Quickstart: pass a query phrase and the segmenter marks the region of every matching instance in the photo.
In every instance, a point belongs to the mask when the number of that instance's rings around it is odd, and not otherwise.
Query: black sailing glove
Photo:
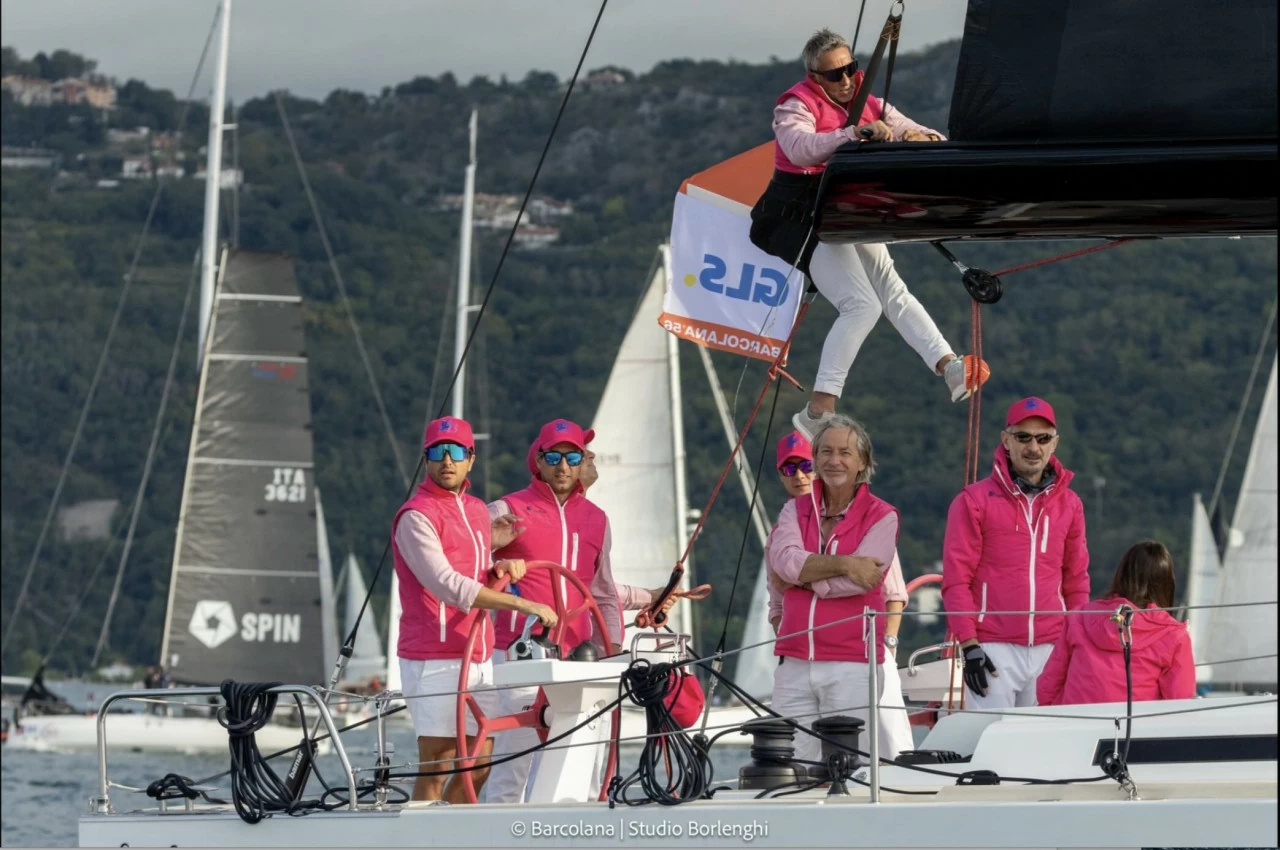
[[[964,682],[970,690],[979,695],[985,696],[988,689],[988,672],[994,675],[998,675],[995,666],[987,656],[981,645],[973,645],[964,650]]]

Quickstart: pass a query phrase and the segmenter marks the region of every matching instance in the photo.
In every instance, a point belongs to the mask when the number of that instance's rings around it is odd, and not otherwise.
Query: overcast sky
[[[595,0],[233,0],[228,96],[240,101],[280,87],[318,99],[337,87],[374,93],[417,76],[452,72],[463,82],[478,74],[519,78],[532,69],[549,70],[564,78],[571,73],[599,5]],[[852,37],[859,5],[851,0],[610,0],[586,63],[588,69],[613,63],[642,73],[661,60],[686,57],[763,62],[774,56],[794,58],[812,30],[826,25]],[[62,47],[99,60],[99,71],[122,80],[137,76],[151,85],[185,94],[217,5],[216,0],[11,0],[0,5],[3,44],[14,46],[25,57]],[[904,18],[901,49],[909,50],[961,36],[966,3],[961,0],[911,0]],[[867,0],[859,50],[869,50],[890,6],[888,0]],[[209,90],[207,74],[196,93],[203,98]]]

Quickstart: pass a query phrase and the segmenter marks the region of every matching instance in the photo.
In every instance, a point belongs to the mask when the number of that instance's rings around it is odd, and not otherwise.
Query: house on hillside
[[[514,241],[520,246],[534,249],[546,247],[556,242],[560,234],[559,228],[535,225],[522,225],[515,230]]]
[[[243,174],[242,169],[230,168],[222,168],[219,174],[219,188],[225,190],[229,190],[237,188],[244,185]],[[197,180],[205,180],[207,177],[207,171],[202,167],[195,172],[194,177]]]
[[[150,179],[153,175],[153,169],[151,160],[149,156],[125,158],[122,162],[121,177],[127,179]]]
[[[119,505],[119,499],[100,499],[83,501],[58,510],[57,523],[61,539],[68,542],[83,540],[89,541],[106,539],[112,534],[111,521]]]
[[[53,100],[71,105],[85,104],[98,109],[114,109],[116,105],[116,90],[111,84],[99,83],[81,78],[72,77],[56,81],[52,85]]]
[[[0,153],[0,167],[7,168],[46,169],[53,169],[59,164],[61,157],[57,152],[38,148],[9,147],[5,146]]]
[[[19,75],[7,75],[0,79],[0,87],[12,97],[16,103],[26,106],[38,105],[42,106],[49,105],[53,100],[52,82],[43,79],[26,77]]]

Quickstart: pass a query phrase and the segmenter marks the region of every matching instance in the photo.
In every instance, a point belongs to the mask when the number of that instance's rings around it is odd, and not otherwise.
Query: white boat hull
[[[227,732],[214,718],[178,717],[139,713],[135,714],[111,714],[107,722],[107,740],[109,749],[149,752],[177,752],[190,753],[227,752],[228,740]],[[97,719],[95,715],[23,716],[21,725],[11,729],[6,749],[56,752],[96,751],[97,746]],[[260,752],[269,753],[297,745],[302,737],[302,729],[277,725],[269,725],[255,734]],[[327,751],[329,744],[323,741],[322,749]]]

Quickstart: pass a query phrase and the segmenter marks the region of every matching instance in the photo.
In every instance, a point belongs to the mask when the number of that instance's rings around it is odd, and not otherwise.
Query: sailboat
[[[337,653],[335,609],[327,538],[319,492],[315,485],[309,385],[302,304],[292,261],[287,256],[217,248],[218,210],[229,31],[229,3],[224,2],[211,112],[201,266],[201,311],[198,321],[199,385],[176,534],[160,658],[175,683],[214,686],[229,678],[244,681],[323,682]],[[116,746],[138,750],[225,751],[228,736],[209,706],[185,707],[186,717],[170,706],[154,707],[152,712],[112,716],[106,734]],[[92,749],[98,747],[96,718],[61,714],[23,717],[7,746],[43,750]],[[270,723],[256,734],[261,748],[282,749],[299,743],[299,727]]]
[[[596,435],[592,447],[601,476],[588,495],[609,516],[612,539],[611,565],[615,582],[649,588],[666,585],[673,566],[688,545],[690,510],[688,505],[678,341],[652,319],[660,313],[669,274],[669,250],[664,244],[611,370],[592,424]],[[746,707],[713,707],[708,720],[711,726],[735,725],[758,716]],[[690,604],[679,603],[671,610],[667,625],[676,634],[694,635]],[[772,632],[767,621],[767,604],[753,605],[747,633]],[[644,735],[642,715],[624,711],[623,738]],[[768,682],[758,682],[753,672],[748,692],[767,697],[772,687],[771,660],[762,667]],[[760,666],[749,652],[734,661],[739,672]],[[625,649],[640,630],[628,626],[623,643]],[[746,737],[729,736],[725,742],[750,743]],[[681,589],[688,589],[690,573],[682,575]]]
[[[352,654],[346,666],[346,682],[364,684],[385,675],[387,664],[387,656],[378,631],[377,620],[371,605],[365,614],[369,617],[367,625],[363,624],[357,632]],[[345,570],[343,633],[348,635],[355,626],[362,605],[369,591],[359,563],[354,554],[348,554]]]
[[[323,682],[336,648],[333,595],[321,554],[328,555],[323,514],[314,478],[307,363],[302,332],[302,309],[291,260],[282,256],[227,251],[223,256],[202,368],[173,560],[160,658],[176,682],[216,685],[225,680]],[[192,717],[169,712],[113,715],[107,733],[114,745],[139,750],[221,751],[227,744],[227,732],[204,706]],[[90,715],[25,716],[7,745],[25,749],[91,749],[97,746],[96,719]],[[258,733],[259,746],[278,749],[298,743],[299,728],[272,723]]]
[[[1196,630],[1196,611],[1191,612],[1193,643],[1198,635],[1203,642],[1194,645],[1197,661],[1209,662],[1204,679],[1216,691],[1239,692],[1275,691],[1277,687],[1277,481],[1277,361],[1273,359],[1235,510],[1227,535],[1214,601],[1218,605],[1259,604],[1230,608],[1212,608],[1205,629]],[[1204,546],[1203,534],[1209,530],[1202,510],[1193,527],[1193,558]],[[1196,570],[1207,573],[1210,563],[1193,564],[1192,587],[1197,590],[1192,600],[1205,598],[1204,581],[1196,588]],[[1202,518],[1204,522],[1199,547],[1194,536]]]

